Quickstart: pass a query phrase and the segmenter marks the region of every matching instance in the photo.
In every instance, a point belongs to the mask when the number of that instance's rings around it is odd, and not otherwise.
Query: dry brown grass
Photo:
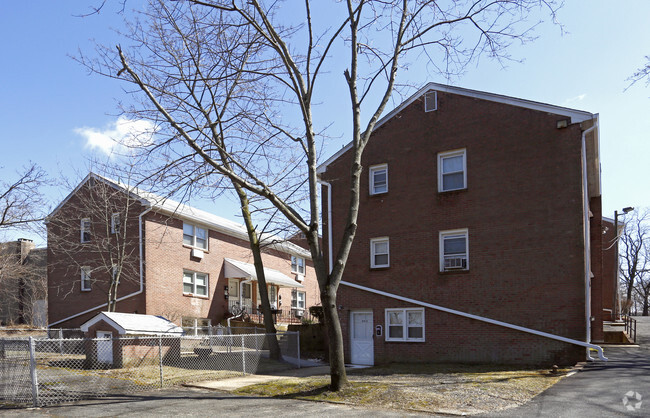
[[[389,366],[355,370],[349,373],[350,384],[341,392],[332,392],[328,390],[329,377],[323,376],[276,381],[241,388],[237,393],[343,403],[367,407],[428,412],[473,414],[495,411],[524,404],[537,395],[560,380],[568,370],[562,370],[556,375],[547,370],[519,369],[511,367],[500,367],[481,365],[394,364]]]

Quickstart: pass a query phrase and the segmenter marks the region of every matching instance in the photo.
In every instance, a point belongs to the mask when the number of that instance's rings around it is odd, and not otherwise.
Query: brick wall
[[[592,215],[590,221],[591,261],[591,272],[593,276],[591,280],[591,318],[594,318],[591,322],[591,338],[593,342],[604,342],[603,319],[604,319],[603,310],[603,294],[604,290],[603,273],[603,233],[602,212],[601,197],[595,197],[590,200],[590,208]]]
[[[105,194],[102,190],[95,192],[84,186],[66,202],[48,223],[48,252],[47,259],[48,281],[48,323],[51,324],[97,306],[102,306],[86,314],[55,325],[56,327],[71,328],[77,327],[100,312],[106,310],[107,294],[113,261],[116,254],[115,249],[124,247],[124,258],[116,258],[122,267],[118,289],[118,298],[136,292],[140,289],[139,274],[139,229],[138,216],[144,209],[141,204],[127,199],[120,193]],[[145,313],[144,298],[142,294],[117,303],[118,311],[130,313]],[[122,226],[123,235],[119,236],[110,232],[110,219],[112,212],[120,211],[127,220],[126,227]],[[81,291],[81,266],[89,266],[92,270],[90,291]],[[91,235],[89,243],[81,243],[81,222],[83,218],[91,218]],[[128,215],[124,210],[128,207]]]
[[[603,219],[603,230],[605,231],[602,237],[603,247],[603,260],[602,264],[603,278],[602,305],[603,309],[611,309],[613,317],[604,312],[604,320],[614,320],[618,310],[616,296],[618,275],[617,266],[617,255],[618,247],[616,241],[617,232],[613,221],[609,220]]]
[[[208,250],[204,252],[204,259],[191,258],[191,248],[182,244],[182,233],[183,221],[158,214],[151,213],[146,215],[146,231],[147,241],[145,258],[147,267],[146,272],[146,305],[148,314],[161,315],[179,324],[182,317],[210,318],[214,324],[222,320],[227,310],[224,288],[228,283],[223,270],[225,257],[252,264],[253,258],[247,241],[229,236],[214,230],[209,231]],[[209,284],[208,297],[188,296],[183,294],[183,270],[209,274]],[[264,267],[278,270],[290,277],[295,277],[291,272],[290,255],[271,249],[265,249],[263,253]],[[300,290],[306,292],[308,306],[317,304],[319,296],[313,266],[307,262],[305,279],[302,284],[306,287]],[[279,294],[282,298],[282,308],[289,308],[291,300],[291,288],[280,288]],[[252,292],[255,299],[257,290],[255,281]],[[255,308],[259,302],[253,300]]]
[[[364,154],[363,166],[388,163],[388,194],[370,196],[368,192],[368,170],[361,175],[361,203],[357,233],[343,279],[369,287],[458,310],[579,340],[585,340],[584,248],[582,206],[581,130],[577,124],[558,130],[555,123],[567,117],[467,97],[438,92],[438,111],[424,113],[422,100],[417,100],[376,130]],[[571,362],[584,358],[584,349],[442,313],[426,310],[426,343],[389,343],[375,337],[375,361],[380,362],[395,360],[485,361],[526,363]],[[469,235],[469,272],[439,273],[439,231],[467,228]],[[342,235],[341,221],[346,215],[350,156],[349,152],[330,165],[322,177],[333,185],[333,240],[335,253]],[[349,309],[373,308],[376,324],[384,325],[384,308],[407,307],[405,303],[340,286],[337,305],[344,307],[341,316],[347,346],[349,339]],[[466,148],[467,164],[467,190],[437,193],[437,153]],[[370,238],[390,237],[390,268],[370,269]],[[324,214],[327,209],[326,194],[323,198]],[[470,347],[478,340],[481,347]]]
[[[210,318],[214,325],[222,320],[227,310],[224,288],[228,283],[223,274],[223,258],[229,258],[253,264],[248,242],[213,230],[209,230],[209,246],[203,259],[190,257],[191,247],[183,245],[183,220],[149,211],[144,217],[144,262],[145,268],[143,293],[116,303],[118,312],[161,315],[180,325],[182,317]],[[48,260],[49,324],[59,321],[95,307],[100,307],[55,326],[68,328],[77,327],[105,309],[110,272],[101,266],[109,266],[106,252],[101,250],[103,240],[115,238],[105,226],[112,210],[108,210],[108,216],[98,211],[91,216],[91,208],[88,204],[90,190],[84,187],[72,196],[48,224]],[[130,208],[124,243],[127,247],[127,260],[119,288],[118,297],[134,293],[140,289],[139,236],[139,215],[145,210],[139,203]],[[183,294],[183,270],[209,274],[209,286],[208,297],[187,296]],[[291,273],[290,254],[265,248],[263,258],[265,267],[278,270],[290,277],[296,276]],[[307,307],[321,303],[312,262],[307,262],[304,282]],[[81,218],[92,217],[92,237],[90,243],[80,243]],[[96,269],[92,274],[92,291],[81,291],[81,266],[89,266]],[[282,308],[289,309],[291,302],[291,288],[281,288]],[[125,203],[119,194],[110,196],[110,207],[124,207]],[[255,284],[253,288],[254,298],[257,289]]]

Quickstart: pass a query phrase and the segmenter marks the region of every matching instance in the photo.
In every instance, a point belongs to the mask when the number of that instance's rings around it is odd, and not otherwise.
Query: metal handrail
[[[625,333],[629,336],[633,343],[636,343],[637,325],[637,321],[629,316],[624,316],[625,329]]]

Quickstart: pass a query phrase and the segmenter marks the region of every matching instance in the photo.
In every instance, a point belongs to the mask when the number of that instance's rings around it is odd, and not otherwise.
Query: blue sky
[[[567,31],[563,35],[557,26],[541,25],[536,42],[511,50],[514,57],[523,59],[524,63],[510,63],[506,69],[484,58],[453,83],[459,86],[589,111],[600,115],[603,210],[606,216],[625,206],[650,206],[650,143],[647,139],[650,131],[650,88],[641,82],[625,91],[629,83],[626,79],[644,63],[644,55],[650,55],[650,2],[644,0],[616,2],[599,0],[587,2],[570,2],[559,12],[559,19]],[[53,178],[83,176],[87,171],[89,157],[103,155],[101,138],[104,133],[126,131],[132,126],[117,123],[117,101],[128,98],[115,81],[92,75],[70,57],[80,50],[92,54],[93,40],[110,45],[120,42],[111,29],[120,25],[115,2],[109,2],[102,14],[79,18],[93,2],[54,2],[50,0],[0,1],[0,37],[3,43],[0,71],[0,119],[2,123],[0,162],[0,175],[5,179],[31,161],[40,164]],[[230,202],[194,202],[198,206],[237,221],[237,207]],[[446,82],[443,78],[412,70],[405,75],[412,85],[421,86],[429,81]],[[327,157],[345,143],[345,126],[334,126],[332,136],[340,138],[331,142]],[[46,190],[54,205],[69,191],[62,186]],[[11,239],[21,236],[36,237],[25,232],[11,233],[6,238]],[[136,7],[140,2],[128,2],[129,7]]]

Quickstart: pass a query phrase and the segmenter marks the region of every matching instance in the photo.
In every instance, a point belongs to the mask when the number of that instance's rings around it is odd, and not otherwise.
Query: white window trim
[[[371,268],[383,268],[390,267],[390,248],[389,237],[377,237],[379,238],[374,238],[370,240],[370,255],[371,261],[370,259]],[[384,254],[382,253],[376,253],[375,248],[375,244],[381,243],[386,241],[387,246],[387,250],[386,254],[388,259],[386,264],[375,264],[375,256],[379,254]]]
[[[305,310],[306,308],[306,292],[302,291],[298,291],[296,290],[292,295],[291,308],[295,310]],[[304,295],[302,301],[300,300],[298,296],[300,294]],[[303,306],[299,306],[299,302],[302,302]]]
[[[470,263],[469,260],[469,243],[468,228],[463,229],[449,230],[444,231],[440,231],[439,236],[439,260],[440,272],[459,271],[465,271],[469,270]],[[461,235],[465,237],[465,248],[466,266],[465,268],[451,269],[445,269],[444,264],[444,238],[452,236],[461,236]]]
[[[438,170],[438,191],[443,192],[467,189],[467,164],[466,149],[461,149],[449,151],[438,153],[437,172]],[[443,166],[442,161],[444,158],[455,157],[458,156],[463,156],[463,187],[459,188],[449,189],[443,189],[443,174],[442,170]]]
[[[183,245],[188,245],[194,248],[200,249],[205,251],[209,251],[209,229],[204,227],[199,226],[188,222],[183,222],[183,228],[182,232],[183,236]],[[205,247],[203,247],[196,245],[197,239],[197,228],[205,231]],[[191,226],[193,230],[192,235],[192,244],[187,244],[184,242],[185,230],[186,225]]]
[[[192,288],[193,286],[192,292],[185,292],[184,285],[187,283],[183,280],[182,284],[183,284],[183,294],[188,295],[202,297],[209,297],[209,274],[205,273],[198,272],[186,270],[183,271],[183,279],[187,273],[192,275]],[[200,294],[196,292],[197,285],[196,280],[197,275],[205,276],[205,282],[206,294]]]
[[[304,258],[293,255],[291,255],[291,272],[297,274],[305,275],[306,267],[306,262]],[[302,260],[302,271],[300,271],[300,266],[298,262],[300,260]],[[296,268],[294,268],[294,258],[297,261],[295,262]]]
[[[88,292],[92,290],[91,277],[91,268],[88,266],[83,266],[80,268],[81,272],[81,277],[80,290],[83,292]],[[87,287],[86,285],[87,282]]]
[[[91,222],[90,218],[82,218],[80,222],[80,242],[82,243],[86,243],[91,241],[92,237],[90,227],[90,222]],[[89,239],[87,240],[84,239],[84,233],[87,231],[89,234]],[[88,230],[86,230],[85,226],[86,222],[87,222],[89,226]]]
[[[369,194],[374,195],[383,194],[388,192],[388,164],[382,164],[378,165],[370,166],[369,171]],[[382,170],[386,170],[386,190],[379,192],[375,191],[374,178],[375,173]]]
[[[433,90],[430,90],[424,94],[424,108],[425,112],[429,112],[437,110],[437,91]]]
[[[424,308],[386,308],[385,311],[385,341],[410,342],[424,342],[426,333],[425,320],[425,312]],[[408,338],[408,312],[413,312],[417,311],[422,313],[422,338]],[[403,338],[390,338],[390,330],[389,313],[391,312],[401,312],[403,315],[403,319],[404,321],[402,325],[403,331]]]
[[[111,233],[114,234],[119,233],[120,225],[120,214],[118,213],[112,213],[111,218]]]

